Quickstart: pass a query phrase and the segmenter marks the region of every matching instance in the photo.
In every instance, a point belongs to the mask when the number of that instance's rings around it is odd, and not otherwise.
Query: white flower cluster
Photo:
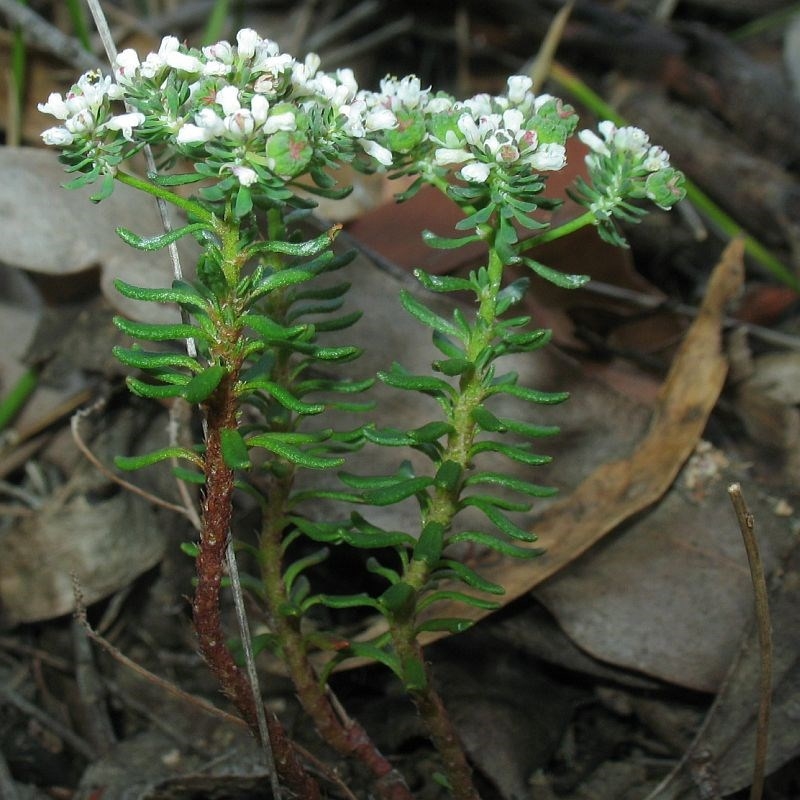
[[[508,91],[506,95],[493,97],[483,94],[455,104],[454,108],[462,112],[457,120],[457,130],[451,129],[437,142],[440,146],[434,152],[435,163],[441,166],[462,165],[458,173],[463,180],[473,183],[486,183],[494,169],[525,166],[536,172],[559,170],[566,164],[565,146],[558,143],[542,143],[536,128],[536,115],[545,104],[554,99],[549,95],[534,96],[530,90],[532,83],[530,77],[518,75],[508,78]]]
[[[632,159],[640,164],[648,172],[655,172],[670,167],[669,154],[659,146],[651,145],[647,134],[642,130],[634,126],[618,127],[611,121],[607,120],[599,123],[598,128],[602,135],[602,139],[589,129],[578,132],[579,139],[592,151],[586,159],[593,159],[592,154],[610,157],[612,152],[629,154]]]
[[[587,207],[599,220],[608,219],[626,198],[639,199],[646,197],[662,208],[667,209],[684,197],[683,176],[671,167],[668,152],[661,147],[651,144],[648,135],[638,127],[631,126],[619,127],[611,121],[599,122],[598,128],[601,136],[589,130],[583,130],[578,133],[579,139],[590,149],[585,160],[594,187]]]
[[[131,141],[133,129],[144,122],[144,114],[133,112],[109,116],[104,112],[109,100],[121,100],[122,92],[120,87],[113,83],[110,76],[103,77],[98,71],[91,71],[84,74],[64,97],[59,93],[51,93],[46,103],[37,104],[39,111],[53,116],[57,119],[64,121],[62,125],[49,128],[42,133],[42,139],[48,145],[67,146],[73,143],[77,137],[85,137],[95,133],[100,134],[104,131],[120,131],[126,140]]]

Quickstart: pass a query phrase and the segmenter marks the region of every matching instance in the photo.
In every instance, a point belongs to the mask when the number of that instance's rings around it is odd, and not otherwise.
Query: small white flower
[[[222,108],[223,114],[228,115],[233,114],[241,109],[239,97],[239,90],[236,86],[228,85],[216,92],[215,100]]]
[[[180,127],[175,138],[176,143],[180,145],[205,143],[212,138],[209,134],[209,130],[204,127],[190,123],[186,123]]]
[[[214,44],[202,47],[203,55],[210,61],[218,61],[228,65],[232,64],[234,56],[233,46],[228,41],[220,41]]]
[[[71,144],[74,140],[73,134],[64,127],[51,127],[41,133],[41,137],[45,144],[56,146],[65,146]]]
[[[366,139],[360,139],[359,143],[367,154],[384,166],[391,166],[393,159],[391,151],[376,142]]]
[[[542,145],[530,156],[525,159],[535,170],[546,171],[560,170],[566,165],[566,151],[564,146],[554,143],[548,143]]]
[[[212,77],[223,77],[229,74],[233,71],[233,66],[222,61],[214,60],[210,60],[203,63],[201,72],[203,76]]]
[[[145,114],[138,112],[131,112],[114,116],[107,120],[102,127],[105,129],[121,131],[125,140],[132,141],[132,129],[144,123],[145,119]]]
[[[515,133],[520,131],[524,120],[524,116],[520,110],[515,108],[511,108],[502,113],[503,123],[507,129]]]
[[[526,93],[530,91],[532,86],[532,79],[526,75],[515,75],[509,77],[507,81],[508,91],[508,100],[514,104],[520,104],[525,98]]]
[[[459,164],[473,159],[473,154],[462,148],[437,148],[434,153],[434,160],[437,166],[445,166],[453,164]]]
[[[258,175],[255,170],[247,166],[236,164],[227,164],[221,169],[229,169],[234,175],[242,186],[249,187],[258,181]]]
[[[94,115],[90,109],[86,108],[69,118],[65,122],[65,126],[69,132],[75,134],[86,133],[94,130],[96,123]]]
[[[592,151],[608,157],[610,153],[607,145],[592,131],[585,128],[578,133],[578,138]]]
[[[224,120],[225,129],[236,139],[244,139],[250,136],[255,129],[255,121],[250,110],[242,108],[226,116]]]
[[[261,38],[255,29],[245,28],[239,31],[236,36],[239,56],[245,59],[249,59],[254,56],[257,46],[261,40]]]
[[[58,119],[65,120],[70,114],[68,107],[60,93],[51,93],[46,103],[39,103],[37,107],[40,112],[54,116]]]
[[[670,165],[669,156],[668,152],[659,146],[651,146],[648,151],[643,164],[646,169],[651,172],[656,172],[662,169],[667,169]]]
[[[288,110],[280,113],[270,115],[263,124],[263,130],[266,135],[270,135],[280,130],[287,131],[296,130],[296,119],[293,112]]]
[[[457,121],[457,125],[459,129],[464,136],[467,143],[476,147],[481,144],[482,136],[477,124],[470,114],[462,114]]]
[[[265,96],[260,94],[255,94],[250,102],[251,110],[255,123],[259,126],[264,124],[267,119],[269,111],[269,102]]]
[[[453,106],[453,102],[452,98],[444,97],[437,98],[431,98],[427,103],[425,110],[426,113],[433,115],[444,113],[450,111]]]
[[[167,53],[165,60],[166,64],[173,69],[191,74],[197,74],[203,72],[203,64],[197,57],[177,51]]]
[[[370,111],[366,114],[364,123],[367,131],[372,131],[389,130],[397,127],[397,119],[395,115],[391,110],[384,108],[379,108]]]
[[[617,149],[626,151],[636,156],[643,156],[647,151],[649,147],[649,137],[644,131],[637,127],[630,126],[617,129],[613,137],[613,144]]]
[[[462,167],[460,171],[460,175],[463,180],[474,183],[485,183],[489,176],[490,172],[490,166],[484,162],[473,161]]]
[[[223,120],[210,108],[202,108],[195,116],[195,122],[202,128],[207,131],[207,138],[210,139],[222,135],[225,129]]]
[[[115,63],[115,74],[118,80],[129,81],[133,79],[141,66],[139,57],[136,51],[130,48],[127,48],[118,53]]]

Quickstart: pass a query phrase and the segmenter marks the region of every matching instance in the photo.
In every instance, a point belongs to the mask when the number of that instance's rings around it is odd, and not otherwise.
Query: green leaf
[[[417,594],[416,590],[408,583],[401,581],[389,587],[378,599],[379,604],[386,614],[392,617],[409,614],[413,611],[414,606]]]
[[[483,242],[483,237],[477,234],[456,238],[451,238],[438,236],[428,230],[422,231],[422,237],[425,243],[431,248],[448,250],[455,249],[478,242]]]
[[[182,396],[183,386],[174,384],[165,384],[155,385],[146,383],[134,377],[130,376],[126,378],[126,384],[129,390],[135,395],[149,399],[167,399]]]
[[[441,489],[450,492],[456,492],[460,481],[463,474],[463,470],[461,465],[451,460],[445,460],[440,465],[434,478],[434,485]]]
[[[439,398],[452,399],[455,395],[453,387],[445,381],[434,377],[413,375],[409,374],[402,366],[395,362],[389,372],[379,372],[378,377],[384,384],[396,388],[411,391],[416,391]]]
[[[432,363],[433,369],[446,375],[452,377],[473,372],[475,368],[475,364],[467,358],[460,357],[446,360],[439,360]]]
[[[220,439],[222,455],[226,465],[231,469],[249,469],[251,465],[249,455],[247,444],[238,429],[224,428],[220,431]]]
[[[243,382],[237,389],[237,395],[242,396],[258,391],[265,391],[282,406],[297,414],[306,415],[313,415],[321,413],[326,407],[322,404],[312,404],[301,401],[285,388],[274,382],[261,379]]]
[[[200,373],[192,378],[181,390],[181,394],[187,402],[193,405],[202,403],[212,395],[219,385],[226,373],[225,368],[220,365],[212,365],[205,369]]]
[[[526,548],[506,541],[487,533],[476,531],[466,531],[455,535],[450,540],[449,544],[455,544],[466,542],[479,545],[493,550],[510,557],[525,559],[533,558],[541,555],[544,551],[540,548]]]
[[[484,578],[475,571],[466,565],[453,559],[440,560],[437,570],[437,575],[441,567],[451,572],[461,581],[472,588],[476,589],[489,594],[500,595],[505,594],[505,588]]]
[[[444,632],[452,634],[458,634],[466,631],[474,625],[474,620],[453,618],[429,619],[415,627],[415,634],[430,632]]]
[[[500,472],[480,472],[475,475],[470,475],[464,483],[465,486],[476,486],[482,484],[488,484],[492,486],[497,486],[534,497],[551,497],[559,491],[551,486],[544,486],[517,478],[513,478]]]
[[[418,613],[436,603],[445,601],[452,602],[461,602],[471,606],[485,610],[495,610],[502,605],[495,601],[454,590],[437,590],[427,595],[419,602],[417,607]]]
[[[505,394],[530,402],[540,404],[555,404],[563,402],[569,398],[569,392],[551,392],[541,391],[526,387],[520,386],[514,383],[496,384],[488,389],[488,395],[501,394]]]
[[[180,228],[158,235],[146,237],[141,237],[129,230],[121,227],[116,228],[117,233],[129,246],[145,251],[156,251],[169,245],[186,235],[202,231],[208,231],[212,229],[205,223],[192,223]]]
[[[306,452],[284,441],[272,434],[268,433],[253,437],[248,440],[249,447],[260,447],[274,453],[283,458],[302,467],[313,469],[325,469],[339,466],[345,462],[343,458],[320,457]]]
[[[114,316],[113,321],[117,328],[131,337],[151,341],[160,341],[190,339],[202,339],[207,341],[211,338],[202,330],[191,325],[179,323],[171,324],[141,323],[128,320],[118,316]]]
[[[471,412],[471,416],[474,422],[478,424],[481,429],[488,432],[504,432],[509,429],[503,422],[483,406],[478,406]]]
[[[413,273],[422,285],[422,286],[430,291],[441,293],[460,291],[474,291],[474,285],[467,279],[457,277],[433,275],[426,272],[420,269],[415,269]]]
[[[331,246],[342,226],[337,224],[317,238],[303,242],[295,243],[276,240],[270,241],[258,242],[249,246],[246,251],[248,257],[261,253],[277,253],[300,257],[310,257],[318,255]]]
[[[432,478],[425,476],[397,481],[392,485],[377,489],[366,490],[363,494],[363,499],[366,504],[377,506],[388,506],[399,502],[422,492],[433,483]]]
[[[367,642],[355,642],[351,641],[348,648],[341,652],[339,661],[348,658],[362,658],[374,662],[380,663],[389,668],[395,675],[398,679],[403,680],[403,675],[399,661],[395,655],[389,653],[384,649]]]
[[[312,328],[307,324],[295,325],[290,327],[286,327],[276,322],[266,315],[252,314],[244,314],[240,319],[243,324],[251,328],[264,338],[270,341],[289,341],[310,333]]]
[[[403,685],[406,691],[411,692],[422,692],[427,686],[428,682],[426,670],[423,661],[415,656],[410,656],[403,660],[401,664]]]
[[[478,497],[469,497],[464,499],[463,505],[469,505],[478,508],[489,520],[496,528],[507,536],[516,540],[530,543],[536,541],[536,535],[518,526],[509,519],[501,512],[497,508]]]
[[[410,314],[423,324],[446,335],[458,336],[459,332],[453,323],[439,316],[418,300],[406,290],[400,290],[400,302],[406,310]]]
[[[367,608],[382,611],[382,606],[373,598],[365,593],[350,595],[332,595],[322,594],[316,595],[308,599],[303,605],[302,611],[304,612],[314,605],[323,605],[326,607],[334,609]]]
[[[251,299],[259,298],[274,291],[311,280],[315,274],[301,268],[287,268],[270,274],[263,278],[253,289],[251,295]]]
[[[253,210],[253,204],[252,195],[250,189],[244,185],[240,185],[236,193],[236,197],[234,207],[234,215],[236,219],[241,219],[248,215]]]
[[[444,545],[444,535],[445,529],[443,525],[437,522],[432,522],[427,523],[424,527],[416,544],[413,549],[413,557],[415,560],[422,561],[432,566],[436,564],[440,559]]]
[[[150,181],[158,186],[167,187],[180,186],[195,183],[205,179],[204,175],[197,173],[192,173],[174,174],[168,175],[155,172],[148,172],[147,176]]]
[[[283,578],[284,583],[287,594],[291,594],[294,583],[304,570],[317,565],[326,560],[330,552],[328,548],[321,548],[315,552],[294,561],[286,568]]]
[[[116,346],[112,348],[113,355],[124,365],[139,369],[150,370],[169,368],[184,368],[196,373],[202,370],[201,365],[194,359],[185,354],[177,353],[163,353],[144,351],[137,348],[130,349]]]
[[[201,456],[195,452],[181,447],[168,447],[163,449],[143,455],[135,456],[117,456],[114,460],[115,465],[120,469],[128,471],[136,470],[159,462],[164,460],[177,458],[189,460],[200,468],[203,466],[203,460]]]
[[[568,289],[574,289],[582,287],[592,279],[589,275],[569,274],[558,271],[530,258],[523,258],[523,263],[531,269],[538,275],[549,282],[561,288]]]
[[[552,457],[533,454],[523,446],[508,445],[490,441],[483,441],[474,444],[470,451],[470,459],[481,452],[494,452],[499,453],[517,462],[531,466],[538,466],[552,462]]]

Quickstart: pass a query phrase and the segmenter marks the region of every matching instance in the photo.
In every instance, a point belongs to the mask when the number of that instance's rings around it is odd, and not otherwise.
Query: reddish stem
[[[225,377],[205,405],[207,428],[205,463],[206,484],[199,552],[196,562],[197,585],[193,602],[193,617],[200,651],[224,693],[235,705],[253,732],[258,736],[256,708],[252,688],[246,675],[235,662],[227,646],[220,611],[220,591],[232,514],[232,502],[234,487],[234,473],[224,462],[221,444],[221,430],[236,428],[236,400],[234,390],[237,375],[233,371]],[[304,800],[318,800],[320,792],[317,782],[304,770],[291,743],[277,718],[269,713],[268,720],[271,747],[279,776],[295,796]]]

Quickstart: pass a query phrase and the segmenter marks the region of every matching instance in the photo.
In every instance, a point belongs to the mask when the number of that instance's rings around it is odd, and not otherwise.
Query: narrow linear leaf
[[[126,384],[129,390],[134,394],[143,398],[160,400],[182,396],[183,386],[176,384],[162,384],[156,385],[147,383],[129,375],[126,379]]]
[[[281,440],[276,438],[270,433],[250,438],[247,443],[251,447],[260,447],[302,467],[313,469],[325,469],[337,467],[344,463],[344,458],[339,458],[315,456]]]
[[[499,453],[517,462],[531,466],[537,466],[546,464],[552,462],[552,457],[534,454],[521,446],[508,445],[490,441],[482,441],[474,444],[470,451],[470,458],[482,452],[494,452]]]
[[[142,237],[125,228],[119,227],[115,230],[126,244],[143,251],[155,251],[163,248],[175,242],[184,236],[202,231],[210,232],[212,229],[205,223],[191,223],[187,225],[159,235]]]
[[[461,581],[472,588],[476,589],[489,594],[500,595],[506,594],[504,587],[484,578],[475,571],[466,565],[454,559],[445,559],[440,561],[437,570],[443,568],[455,575]]]
[[[493,386],[488,389],[488,395],[499,394],[505,394],[530,402],[538,404],[555,404],[563,402],[569,398],[569,392],[549,392],[537,390],[527,387],[520,386],[516,384],[503,384]]]
[[[166,303],[173,303],[200,310],[204,310],[208,304],[206,299],[190,285],[183,282],[175,282],[172,287],[156,288],[140,287],[132,285],[119,279],[115,279],[114,284],[117,291],[125,297],[140,301]]]
[[[399,298],[405,310],[423,324],[446,335],[458,336],[459,332],[453,323],[441,317],[418,300],[406,290],[401,290]]]
[[[449,276],[432,275],[420,269],[416,269],[413,273],[423,287],[430,291],[440,293],[444,293],[458,291],[474,291],[475,287],[469,279]]]
[[[200,404],[209,398],[217,388],[226,374],[226,370],[220,365],[212,365],[205,369],[200,373],[192,378],[186,385],[182,387],[181,394],[188,403],[193,404]]]
[[[274,382],[261,379],[243,382],[237,389],[237,395],[242,396],[258,391],[265,391],[282,406],[298,414],[305,415],[313,415],[321,413],[326,407],[322,404],[312,404],[301,401],[285,388]]]
[[[187,460],[202,468],[203,464],[203,459],[199,454],[189,449],[178,447],[170,447],[138,456],[117,456],[114,460],[115,465],[120,469],[128,471],[135,470],[157,463],[161,461],[174,458]]]
[[[461,602],[474,607],[487,610],[495,610],[502,606],[499,602],[476,596],[455,590],[437,590],[425,596],[418,604],[418,610],[420,612],[438,602],[447,601],[454,602]]]
[[[482,242],[483,238],[477,234],[454,238],[439,236],[428,230],[422,231],[422,237],[425,243],[430,247],[436,249],[450,250],[455,249],[478,242]]]
[[[198,182],[205,179],[204,175],[196,173],[187,173],[167,175],[156,172],[148,172],[147,176],[150,181],[158,186],[169,187],[186,185]]]
[[[136,348],[130,349],[116,346],[112,348],[113,355],[123,364],[138,369],[151,370],[169,368],[185,368],[194,373],[198,373],[203,369],[197,361],[185,354],[179,353],[161,353],[145,351]]]
[[[382,488],[365,491],[362,498],[366,504],[377,506],[385,506],[392,505],[422,492],[434,483],[431,477],[423,476],[411,479],[397,482],[393,485]]]
[[[247,445],[243,437],[238,429],[223,428],[220,432],[220,440],[222,455],[227,466],[231,469],[249,469],[251,464]]]
[[[559,491],[551,486],[541,486],[537,483],[531,483],[520,478],[513,478],[500,472],[480,472],[474,475],[470,475],[464,483],[465,486],[476,486],[480,484],[488,484],[492,486],[497,486],[534,497],[551,497]]]
[[[115,315],[113,321],[117,328],[131,337],[150,341],[162,341],[188,339],[202,339],[207,341],[211,338],[205,332],[198,328],[188,324],[177,323],[173,324],[163,324],[134,322]]]
[[[426,632],[446,632],[452,634],[457,634],[462,633],[468,630],[474,625],[474,621],[466,619],[450,618],[441,618],[428,620],[422,623],[415,628],[415,633],[418,634]]]
[[[525,548],[487,533],[476,531],[465,531],[451,537],[449,544],[455,544],[466,542],[479,545],[498,552],[509,557],[528,559],[542,555],[544,551],[540,548]]]

